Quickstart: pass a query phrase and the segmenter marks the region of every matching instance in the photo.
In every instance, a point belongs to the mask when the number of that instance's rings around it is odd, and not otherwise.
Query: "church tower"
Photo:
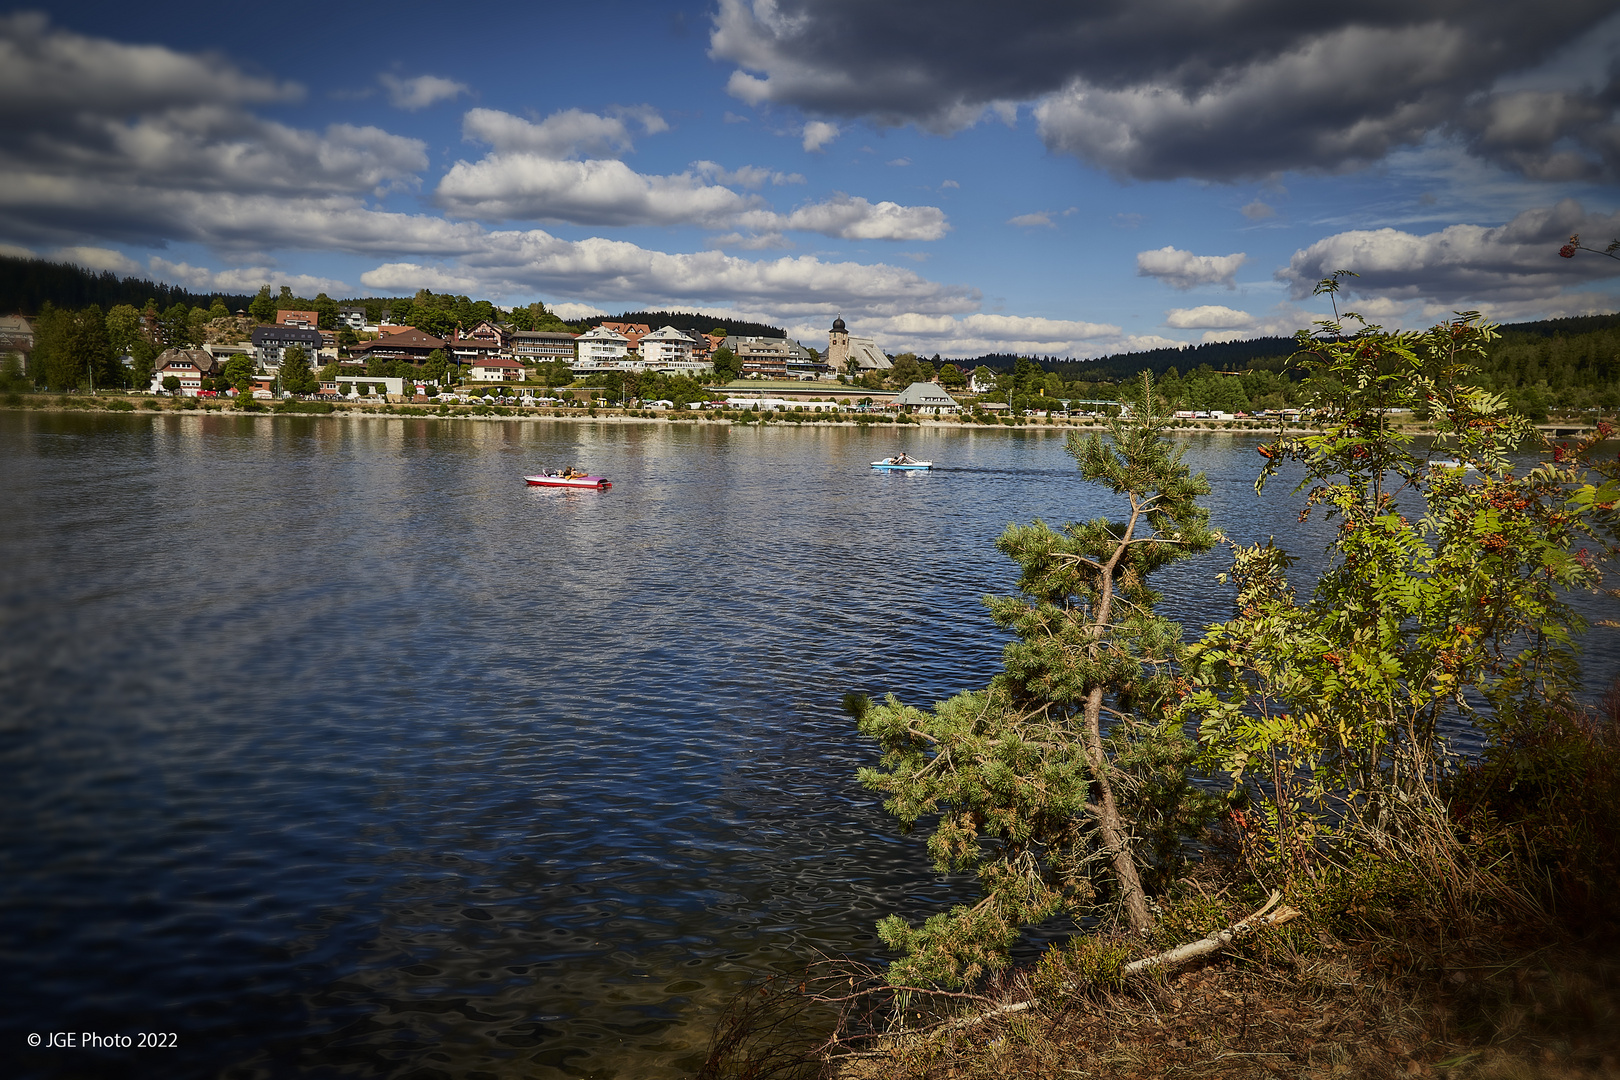
[[[843,374],[850,357],[850,336],[841,315],[834,320],[829,335],[829,344],[826,361],[836,373]]]

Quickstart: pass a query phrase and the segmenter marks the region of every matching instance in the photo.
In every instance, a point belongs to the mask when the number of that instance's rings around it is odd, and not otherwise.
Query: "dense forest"
[[[246,307],[251,297],[245,295],[220,293],[194,293],[182,287],[133,277],[120,277],[109,271],[97,273],[72,264],[52,262],[44,259],[0,256],[0,314],[37,315],[47,303],[59,308],[81,308],[94,305],[105,310],[121,304],[144,307],[149,299],[165,310],[178,302],[190,307],[209,308],[217,297],[231,311]]]
[[[719,317],[698,313],[659,311],[634,311],[610,317],[593,317],[584,321],[591,326],[607,321],[649,325],[655,330],[667,325],[691,334],[705,334],[721,328],[731,335],[745,336],[784,337],[786,332],[781,328],[762,323]]]

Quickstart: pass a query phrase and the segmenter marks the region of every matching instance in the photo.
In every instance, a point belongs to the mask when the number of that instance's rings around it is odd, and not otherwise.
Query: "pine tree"
[[[1209,549],[1217,539],[1198,500],[1209,488],[1202,475],[1192,475],[1163,435],[1167,420],[1145,375],[1131,413],[1111,423],[1111,441],[1071,435],[1067,445],[1086,479],[1102,484],[1126,500],[1125,520],[1099,519],[1054,530],[1043,522],[1009,527],[996,546],[1020,565],[1019,596],[986,598],[994,621],[1018,635],[1004,650],[1004,670],[985,687],[922,711],[894,699],[864,711],[859,730],[881,742],[882,766],[860,770],[862,783],[888,794],[886,807],[909,830],[924,815],[940,815],[927,846],[941,872],[976,869],[984,899],[931,918],[919,929],[892,915],[878,926],[884,942],[908,954],[890,968],[890,981],[962,984],[1002,965],[1020,930],[1063,912],[1079,913],[1101,897],[1116,899],[1134,930],[1152,926],[1145,879],[1175,851],[1175,837],[1195,802],[1185,775],[1195,749],[1167,715],[1181,628],[1152,613],[1157,595],[1145,582],[1156,569]]]
[[[280,381],[283,389],[298,395],[312,394],[318,390],[318,383],[308,361],[306,351],[296,345],[287,350],[283,358],[280,373]]]

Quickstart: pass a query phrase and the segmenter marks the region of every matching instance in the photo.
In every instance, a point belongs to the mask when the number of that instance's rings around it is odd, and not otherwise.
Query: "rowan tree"
[[[1198,723],[1209,769],[1226,771],[1262,810],[1250,823],[1282,871],[1314,875],[1319,864],[1414,828],[1445,837],[1441,783],[1447,772],[1446,734],[1473,728],[1495,743],[1535,718],[1565,707],[1578,681],[1575,640],[1584,623],[1569,601],[1569,591],[1594,588],[1600,580],[1597,557],[1610,551],[1620,485],[1595,485],[1573,456],[1558,451],[1526,467],[1523,452],[1546,441],[1498,395],[1475,386],[1476,368],[1496,330],[1466,311],[1426,332],[1387,333],[1350,312],[1299,336],[1295,362],[1303,367],[1314,433],[1280,437],[1264,446],[1258,493],[1286,462],[1303,471],[1301,521],[1320,511],[1337,524],[1319,580],[1302,594],[1286,578],[1293,557],[1273,542],[1235,548],[1236,612],[1189,651],[1183,716]],[[1423,445],[1391,422],[1398,410],[1426,417],[1438,433]],[[1337,275],[1319,284],[1318,293],[1336,293]]]

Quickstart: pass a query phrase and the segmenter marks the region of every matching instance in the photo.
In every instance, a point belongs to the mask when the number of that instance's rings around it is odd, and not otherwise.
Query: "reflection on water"
[[[900,837],[851,774],[871,757],[836,706],[849,688],[930,702],[986,680],[1003,644],[977,600],[1014,577],[991,543],[1008,521],[1084,519],[1111,510],[1107,495],[1080,481],[1058,437],[1028,432],[905,432],[904,450],[942,463],[935,474],[875,474],[866,463],[895,448],[895,431],[205,416],[54,416],[0,413],[7,500],[0,531],[0,757],[10,790],[0,828],[0,909],[15,1031],[179,1032],[164,1075],[390,1075],[424,1067],[448,1075],[678,1076],[692,1071],[715,1007],[748,979],[821,950],[877,953],[872,923],[891,909],[917,917],[952,900],[916,841]],[[1189,459],[1211,474],[1215,521],[1237,540],[1276,533],[1307,554],[1326,534],[1299,527],[1281,486],[1257,502],[1251,437],[1195,438]],[[1193,626],[1224,614],[1218,551],[1165,574],[1166,611]],[[129,1052],[27,1055],[26,1075],[126,1075]],[[573,463],[613,478],[610,492],[525,488],[521,474]]]

